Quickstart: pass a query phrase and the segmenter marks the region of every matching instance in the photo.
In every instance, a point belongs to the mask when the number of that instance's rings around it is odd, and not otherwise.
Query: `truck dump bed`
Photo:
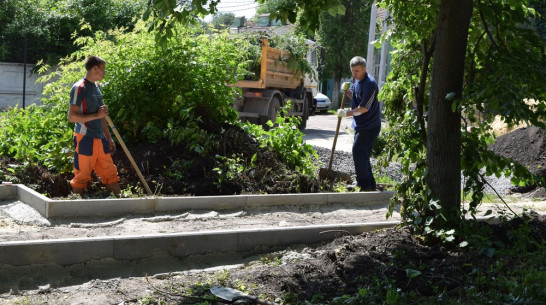
[[[257,81],[249,81],[245,80],[237,82],[235,86],[243,88],[254,88],[258,89],[273,88],[279,88],[294,89],[301,85],[303,76],[299,73],[288,67],[286,61],[289,57],[290,53],[275,48],[269,47],[267,39],[262,39],[262,48],[260,74],[260,79]]]

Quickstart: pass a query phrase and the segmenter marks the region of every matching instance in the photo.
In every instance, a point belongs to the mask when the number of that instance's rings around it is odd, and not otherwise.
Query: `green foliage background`
[[[347,0],[342,2],[346,9],[344,15],[338,15],[332,16],[327,12],[323,12],[320,16],[320,26],[317,32],[317,37],[325,52],[324,61],[324,65],[321,72],[325,78],[333,77],[339,79],[342,77],[351,77],[351,72],[349,68],[349,62],[351,58],[357,55],[362,56],[365,58],[368,44],[368,37],[370,18],[370,8],[368,0]]]
[[[36,63],[41,60],[51,64],[56,64],[60,58],[68,55],[77,50],[72,38],[74,34],[79,36],[92,34],[89,29],[81,28],[82,21],[92,25],[94,30],[108,31],[117,27],[124,28],[129,31],[133,29],[135,23],[134,19],[140,17],[144,9],[145,0],[130,1],[114,0],[0,0],[0,57],[0,61],[7,62],[24,62],[24,40],[27,39],[27,62]]]
[[[218,30],[225,29],[229,29],[233,23],[235,19],[235,15],[232,13],[219,13],[212,17],[211,23],[214,27],[214,28]]]

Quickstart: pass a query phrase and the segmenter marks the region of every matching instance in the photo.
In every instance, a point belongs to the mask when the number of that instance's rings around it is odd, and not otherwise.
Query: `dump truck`
[[[286,106],[289,100],[291,107],[288,111],[288,115],[301,117],[300,129],[304,129],[309,115],[315,113],[316,103],[313,98],[317,92],[318,85],[316,79],[312,76],[303,74],[288,66],[287,61],[291,54],[280,49],[269,47],[267,38],[262,38],[260,65],[260,74],[258,80],[244,80],[237,82],[234,86],[242,88],[242,95],[234,102],[233,106],[238,112],[240,119],[263,125],[267,129],[266,122],[270,120],[274,123],[280,112],[280,108]],[[317,63],[316,49],[311,48],[306,57],[312,69],[316,71]],[[310,40],[307,44],[313,44]]]

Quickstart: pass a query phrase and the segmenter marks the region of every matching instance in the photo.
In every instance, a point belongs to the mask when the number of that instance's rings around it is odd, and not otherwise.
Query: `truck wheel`
[[[269,119],[273,122],[274,126],[276,125],[276,119],[280,111],[280,102],[277,96],[273,96],[270,103],[268,111],[268,115],[262,123],[262,127],[263,126],[265,130],[269,130],[269,126],[266,124]]]
[[[309,117],[309,107],[307,95],[304,96],[303,109],[303,115],[299,118],[301,118],[301,121],[299,126],[299,130],[304,130],[306,127],[307,121]]]

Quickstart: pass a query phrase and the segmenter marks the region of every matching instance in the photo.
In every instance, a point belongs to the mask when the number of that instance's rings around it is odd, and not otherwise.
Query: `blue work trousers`
[[[374,142],[380,133],[381,126],[375,128],[364,130],[355,130],[354,142],[352,149],[353,157],[355,168],[357,184],[361,190],[365,191],[376,190],[376,183],[373,176],[372,167],[370,160],[371,155]]]

